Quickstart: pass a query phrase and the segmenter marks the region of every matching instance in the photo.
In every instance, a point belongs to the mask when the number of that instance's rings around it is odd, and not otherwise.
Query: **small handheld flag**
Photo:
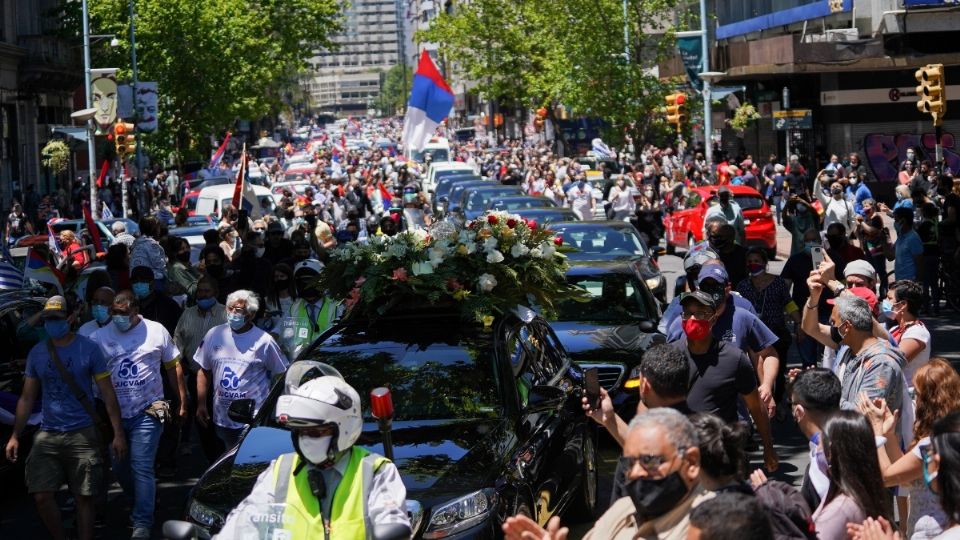
[[[214,153],[211,158],[208,168],[210,170],[215,170],[220,164],[224,155],[226,147],[231,137],[231,132],[227,131],[226,135],[222,143]]]
[[[252,186],[247,180],[248,172],[248,155],[244,144],[240,163],[240,167],[237,173],[235,188],[232,200],[233,206],[239,210],[242,209],[246,210],[248,215],[251,219],[255,219],[261,216],[261,208]]]
[[[414,75],[412,88],[405,117],[402,139],[408,150],[421,151],[434,134],[437,127],[448,115],[454,103],[454,96],[452,91],[437,69],[428,53],[425,49],[421,55],[417,69]]]
[[[0,261],[0,290],[13,290],[22,288],[24,279],[23,274],[19,268],[13,263],[13,259],[9,251],[5,238],[2,244],[2,261]]]
[[[28,252],[23,277],[36,280],[40,282],[49,283],[55,285],[62,294],[65,277],[61,271],[53,267],[41,254],[30,248]]]

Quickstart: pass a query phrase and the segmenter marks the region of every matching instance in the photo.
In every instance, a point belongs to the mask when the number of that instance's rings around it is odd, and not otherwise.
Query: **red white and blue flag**
[[[420,151],[433,136],[437,127],[448,115],[454,103],[454,94],[436,67],[426,50],[421,55],[417,69],[414,75],[411,93],[407,106],[402,139],[408,150]]]
[[[225,153],[226,147],[231,137],[231,134],[228,130],[223,141],[219,147],[216,151],[212,156],[209,164],[207,168],[212,171],[216,170],[219,166]]]
[[[248,180],[248,169],[249,163],[245,145],[244,145],[240,162],[240,166],[236,178],[236,182],[232,200],[233,206],[239,210],[246,210],[248,215],[252,219],[259,218],[262,214],[260,205],[252,186]]]

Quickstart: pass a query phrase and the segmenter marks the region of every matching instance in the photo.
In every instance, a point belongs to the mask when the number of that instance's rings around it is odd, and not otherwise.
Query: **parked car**
[[[565,521],[591,518],[596,505],[597,481],[596,428],[586,418],[580,406],[583,372],[570,359],[547,323],[527,310],[527,316],[508,315],[500,318],[488,332],[479,325],[464,324],[454,315],[391,316],[371,325],[367,320],[337,325],[325,333],[297,361],[320,361],[336,368],[363,397],[364,425],[358,444],[382,455],[382,440],[370,411],[368,392],[375,387],[389,386],[395,406],[392,437],[395,463],[407,490],[407,508],[416,538],[500,538],[503,519],[521,512],[542,523],[555,515],[563,515]],[[275,405],[285,383],[279,380],[253,418],[254,404],[235,401],[231,407],[232,419],[250,424],[237,444],[204,473],[188,497],[186,519],[215,531],[221,527],[226,514],[248,494],[259,473],[278,455],[293,451],[290,432],[273,420]]]
[[[62,231],[67,230],[71,230],[79,237],[85,234],[87,230],[86,220],[81,219],[63,219],[55,222],[50,225],[54,233],[58,234]],[[109,225],[97,219],[94,223],[97,226],[104,249],[106,249],[116,240]]]
[[[613,261],[630,263],[645,282],[654,295],[662,304],[666,304],[666,287],[665,280],[653,254],[646,245],[633,225],[619,221],[580,221],[580,222],[551,223],[551,228],[561,236],[565,245],[574,249],[566,254],[569,259],[576,262],[599,261]]]
[[[657,300],[633,265],[622,262],[586,262],[574,264],[566,273],[568,282],[584,289],[590,294],[586,302],[570,300],[558,304],[558,316],[550,324],[573,361],[584,369],[597,368],[601,386],[609,392],[617,409],[625,412],[627,417],[633,416],[639,398],[634,379],[629,388],[625,388],[643,353],[654,345],[667,342],[665,336],[656,331],[661,314]]]
[[[543,224],[559,222],[579,221],[579,217],[571,209],[563,207],[555,207],[551,208],[534,208],[517,210],[514,213],[526,219],[532,219]]]
[[[546,197],[521,195],[523,196],[515,196],[499,197],[491,200],[488,206],[488,210],[514,212],[525,209],[544,208],[555,208],[557,205],[553,200]]]
[[[704,218],[709,207],[719,203],[717,196],[717,186],[705,186],[697,188],[693,188],[688,196],[668,209],[664,220],[667,251],[672,252],[678,247],[686,248],[704,240],[703,230]],[[731,186],[727,187],[732,192],[733,200],[742,208],[748,246],[758,246],[767,250],[769,254],[776,255],[776,224],[774,216],[764,197],[755,189],[745,186]]]
[[[171,211],[176,214],[182,207],[187,209],[188,216],[195,216],[197,203],[201,189],[192,189],[185,193],[179,206],[172,206]]]

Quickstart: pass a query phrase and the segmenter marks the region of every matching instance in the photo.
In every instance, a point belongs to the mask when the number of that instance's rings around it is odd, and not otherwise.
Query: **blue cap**
[[[710,279],[725,284],[729,282],[729,277],[723,265],[717,264],[709,264],[702,267],[698,276],[697,282],[698,286],[705,280]]]

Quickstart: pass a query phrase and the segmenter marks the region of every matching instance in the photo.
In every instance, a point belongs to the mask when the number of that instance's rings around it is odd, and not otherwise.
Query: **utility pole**
[[[136,52],[135,29],[135,9],[134,0],[129,0],[130,37],[132,77],[133,81],[132,88],[134,123],[135,125],[139,123],[139,112],[137,109],[138,85],[138,73]],[[137,175],[136,189],[138,193],[138,207],[141,216],[147,213],[143,181],[142,162],[142,150],[139,136],[136,140],[136,150],[135,159]]]
[[[86,121],[87,125],[88,178],[89,184],[90,211],[93,220],[99,219],[99,213],[98,195],[95,177],[95,137],[94,120],[91,118]],[[88,110],[93,107],[92,102],[91,87],[92,83],[91,66],[90,35],[88,4],[87,0],[82,0],[83,48],[84,60],[85,105]]]
[[[791,154],[790,147],[790,136],[789,123],[785,132],[785,154],[783,157],[783,162],[788,163]],[[782,90],[782,104],[785,111],[789,110],[791,106],[790,99],[790,91],[788,87],[784,87]]]

